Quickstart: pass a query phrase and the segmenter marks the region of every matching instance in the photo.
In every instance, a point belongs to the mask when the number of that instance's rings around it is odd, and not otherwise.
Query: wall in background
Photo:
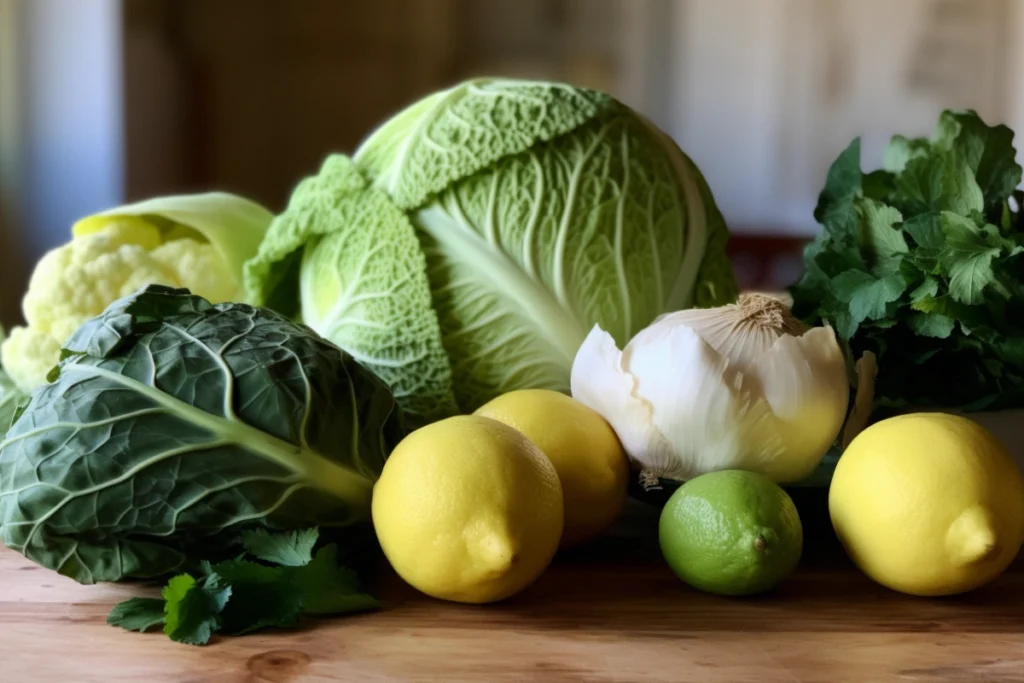
[[[239,192],[280,210],[297,181],[315,171],[328,152],[350,152],[379,122],[422,95],[464,77],[484,74],[560,79],[608,90],[669,131],[703,170],[734,233],[760,239],[735,241],[742,269],[779,280],[792,277],[801,242],[817,230],[811,213],[829,163],[855,135],[864,135],[865,166],[878,163],[882,146],[892,133],[928,134],[942,107],[976,107],[986,118],[1024,129],[1024,92],[1011,79],[1024,68],[1024,41],[1008,39],[1024,30],[1024,0],[518,0],[376,0],[367,3],[327,0],[0,0],[1,6],[19,7],[15,39],[0,38],[0,63],[18,42],[18,133],[3,132],[0,188],[22,201],[19,238],[30,259],[64,238],[72,219],[128,198],[216,188]],[[0,113],[12,109],[5,94]]]
[[[462,20],[454,0],[377,0],[365,3],[307,0],[286,3],[275,0],[151,0],[126,4],[125,25],[128,196],[139,197],[162,192],[219,188],[252,197],[274,210],[282,209],[294,184],[315,171],[330,152],[350,152],[377,123],[406,104],[454,79],[455,34]]]
[[[19,0],[0,0],[0,326],[12,324],[17,315],[18,292],[26,270],[21,255],[21,240],[14,227],[19,224],[22,164],[21,159],[19,98],[21,83],[18,53],[18,24]]]
[[[672,90],[669,130],[704,171],[732,227],[741,233],[812,235],[818,230],[811,214],[830,162],[856,136],[861,135],[865,168],[879,167],[883,148],[892,134],[929,135],[943,108],[974,108],[991,123],[1004,122],[1024,131],[1024,93],[1015,82],[1022,60],[1020,41],[1010,39],[1024,23],[1024,2],[1015,0],[675,0],[671,29],[674,52],[660,82]],[[663,94],[653,89],[654,101]]]
[[[21,115],[23,179],[21,186],[21,239],[29,257],[35,259],[49,246],[66,240],[70,226],[75,219],[120,203],[123,196],[123,159],[121,52],[121,3],[117,0],[32,0],[20,4]]]
[[[9,324],[18,317],[17,303],[29,270],[28,265],[52,245],[66,240],[72,220],[120,202],[123,195],[121,88],[120,0],[0,0],[0,241],[0,322]]]

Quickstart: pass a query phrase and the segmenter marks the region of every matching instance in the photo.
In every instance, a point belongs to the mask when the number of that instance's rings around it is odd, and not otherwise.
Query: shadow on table
[[[931,632],[1018,633],[1024,608],[1024,574],[1019,563],[995,583],[967,595],[937,599],[918,598],[893,592],[870,581],[849,562],[830,528],[805,523],[805,554],[798,572],[769,594],[745,598],[725,598],[698,592],[675,577],[661,558],[657,540],[658,509],[631,501],[619,527],[612,534],[583,548],[562,553],[531,589],[501,604],[485,606],[465,606],[433,600],[406,586],[389,571],[379,586],[390,614],[407,627],[420,618],[424,627],[479,625],[479,610],[487,610],[490,628],[545,630],[583,629],[649,637],[677,638],[709,632]]]

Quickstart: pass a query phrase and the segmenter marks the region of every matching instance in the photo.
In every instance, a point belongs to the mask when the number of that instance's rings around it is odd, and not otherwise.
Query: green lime
[[[669,499],[660,517],[659,538],[663,555],[674,572],[687,583],[704,591],[725,595],[750,595],[768,590],[790,574],[798,564],[802,551],[803,533],[797,509],[788,494],[766,477],[752,472],[730,470],[706,474],[686,482]]]

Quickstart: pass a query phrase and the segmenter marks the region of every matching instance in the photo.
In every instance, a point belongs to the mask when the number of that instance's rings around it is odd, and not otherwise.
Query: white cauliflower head
[[[22,391],[28,392],[45,383],[47,374],[57,364],[61,347],[80,325],[103,312],[109,304],[150,284],[183,287],[214,303],[243,300],[241,264],[253,254],[272,215],[248,201],[229,195],[216,194],[153,200],[84,219],[74,226],[75,239],[47,253],[37,264],[22,303],[27,326],[14,328],[0,347],[0,364]]]

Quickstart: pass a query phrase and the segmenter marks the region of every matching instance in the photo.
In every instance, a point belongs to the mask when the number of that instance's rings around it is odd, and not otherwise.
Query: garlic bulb
[[[747,292],[734,304],[712,309],[692,309],[664,315],[634,337],[621,352],[609,334],[595,325],[579,350],[571,373],[572,396],[599,412],[613,426],[630,458],[643,468],[646,481],[658,477],[685,480],[710,471],[736,468],[758,472],[780,483],[799,481],[810,474],[837,438],[847,413],[849,386],[844,357],[831,327],[806,328],[778,298]]]

